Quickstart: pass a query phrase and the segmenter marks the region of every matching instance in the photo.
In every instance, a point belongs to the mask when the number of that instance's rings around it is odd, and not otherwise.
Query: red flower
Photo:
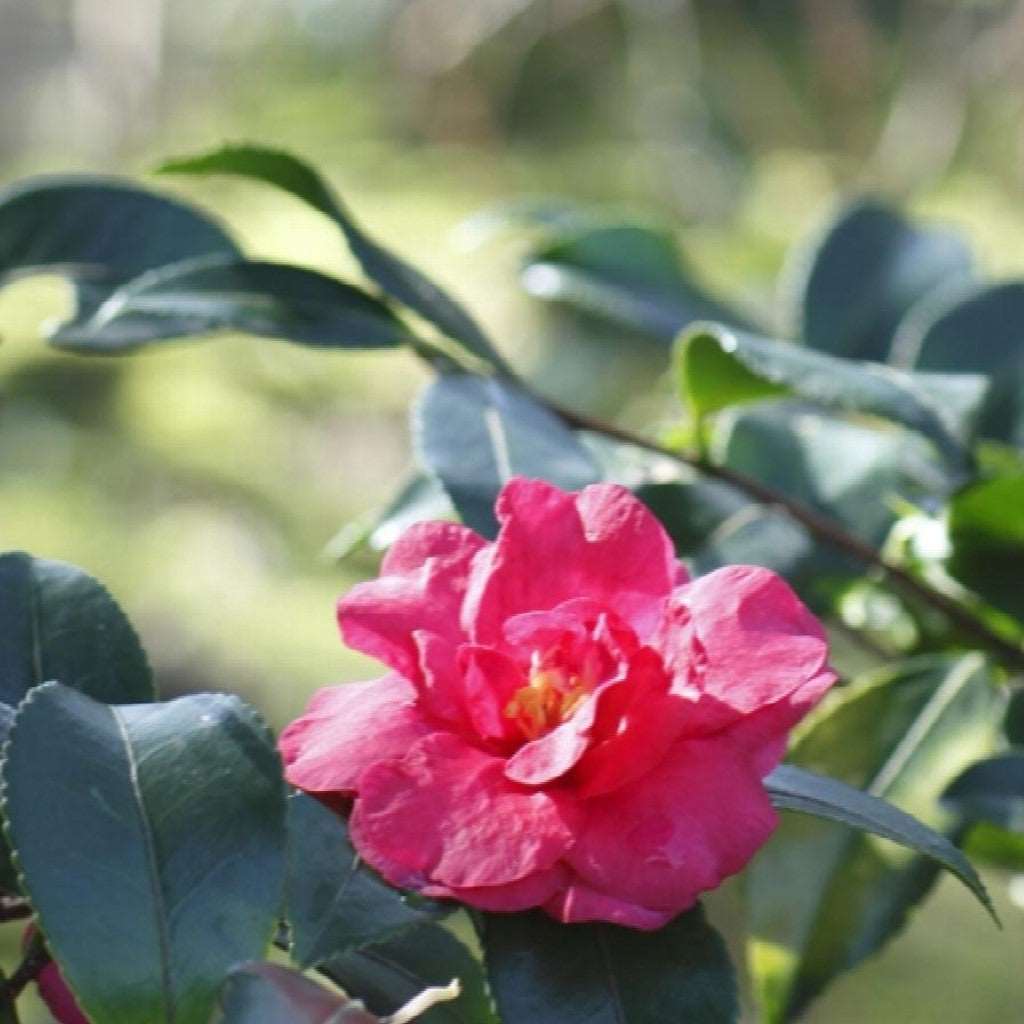
[[[280,739],[289,782],[335,806],[354,797],[350,836],[362,857],[394,885],[500,912],[539,906],[563,922],[605,920],[644,929],[658,928],[747,863],[777,823],[761,780],[783,755],[788,731],[833,683],[823,629],[780,577],[762,568],[733,565],[690,582],[662,526],[624,487],[600,484],[571,495],[543,482],[514,479],[496,502],[501,531],[493,545],[460,524],[424,523],[409,529],[386,555],[379,579],[355,587],[337,606],[345,642],[387,663],[393,671],[379,680],[323,689]]]

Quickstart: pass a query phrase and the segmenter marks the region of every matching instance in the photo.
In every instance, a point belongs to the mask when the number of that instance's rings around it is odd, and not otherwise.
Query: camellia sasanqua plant
[[[795,1019],[832,980],[882,947],[947,869],[992,910],[971,859],[1024,871],[1024,720],[1015,688],[1024,672],[1024,455],[1024,285],[979,285],[963,243],[870,202],[852,205],[794,259],[785,286],[790,340],[778,340],[694,282],[665,232],[562,208],[513,211],[533,234],[523,282],[586,333],[645,339],[652,372],[669,375],[680,397],[678,421],[646,435],[561,407],[516,372],[461,304],[366,234],[318,173],[288,153],[237,145],[166,165],[167,173],[241,175],[284,190],[335,222],[366,277],[360,284],[246,255],[215,219],[176,199],[125,181],[84,177],[29,180],[0,193],[0,278],[57,271],[72,281],[78,305],[49,341],[70,354],[107,357],[228,330],[329,350],[406,347],[435,371],[410,417],[417,470],[378,518],[335,545],[386,549],[379,576],[342,596],[337,613],[345,642],[387,666],[380,679],[322,690],[276,741],[255,709],[234,696],[198,694],[161,702],[137,633],[102,585],[78,568],[15,551],[0,557],[0,723],[4,729],[2,918],[30,921],[23,960],[0,985],[0,1021],[17,1021],[17,994],[34,981],[58,1020],[106,1024],[318,1024],[382,1020],[469,1023],[739,1021],[737,969],[699,899],[740,873],[753,1010],[767,1024]],[[854,677],[829,650],[829,635],[870,653],[873,667]]]

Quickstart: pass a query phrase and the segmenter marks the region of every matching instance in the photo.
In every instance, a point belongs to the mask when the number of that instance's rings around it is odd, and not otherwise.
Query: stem
[[[0,1005],[6,1004],[12,1007],[15,1000],[29,983],[35,980],[51,959],[40,934],[37,932],[33,937],[22,961],[11,976],[0,987]]]
[[[0,899],[0,924],[29,917],[32,915],[32,909],[26,901],[19,897],[4,894]]]
[[[848,532],[838,523],[814,509],[757,480],[724,466],[714,464],[703,457],[677,452],[609,423],[566,409],[531,392],[532,396],[573,428],[588,430],[674,460],[730,485],[762,504],[778,507],[817,538],[850,555],[862,564],[876,568],[898,589],[943,613],[962,633],[987,650],[1007,667],[1018,673],[1024,672],[1024,649],[1006,640],[958,602],[916,577],[871,546]]]
[[[0,1024],[20,1024],[16,1006],[14,996],[7,991],[7,980],[1,971],[0,973]]]

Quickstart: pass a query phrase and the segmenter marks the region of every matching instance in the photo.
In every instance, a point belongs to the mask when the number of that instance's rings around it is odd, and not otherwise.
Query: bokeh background
[[[131,175],[213,207],[254,253],[340,272],[355,272],[332,226],[280,194],[240,182],[159,180],[149,175],[159,160],[228,141],[250,140],[291,148],[323,169],[367,227],[462,296],[517,364],[552,394],[598,412],[644,423],[670,414],[662,350],[637,345],[607,362],[614,337],[591,346],[577,324],[541,308],[519,286],[520,237],[490,235],[473,215],[507,201],[553,197],[629,211],[675,231],[697,275],[750,310],[769,311],[787,249],[821,222],[841,195],[870,190],[963,229],[995,276],[1024,273],[1024,3],[992,0],[203,0],[0,0],[0,186],[29,174],[88,170]],[[365,552],[338,562],[329,545],[341,527],[386,502],[409,468],[407,406],[425,376],[408,354],[333,355],[239,337],[166,348],[129,359],[88,360],[47,350],[40,332],[70,301],[61,281],[35,278],[0,290],[0,532],[2,546],[76,562],[107,582],[139,627],[167,694],[205,688],[244,692],[279,726],[299,710],[314,687],[373,671],[341,647],[333,622],[334,597],[376,567]],[[808,1016],[815,1023],[1024,1021],[1024,912],[997,886],[1007,930],[997,935],[967,896],[947,882],[884,954],[841,982]]]

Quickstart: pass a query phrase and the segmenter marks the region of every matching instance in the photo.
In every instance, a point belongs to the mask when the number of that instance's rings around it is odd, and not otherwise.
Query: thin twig
[[[845,530],[841,525],[816,510],[761,482],[725,466],[715,464],[703,458],[673,450],[609,423],[570,410],[533,393],[533,397],[540,401],[572,428],[587,430],[660,455],[690,467],[705,475],[727,483],[762,504],[779,508],[819,539],[848,554],[863,564],[879,569],[895,587],[940,611],[965,635],[987,650],[1008,668],[1018,673],[1024,672],[1024,650],[1001,636],[957,601],[927,584],[887,558],[879,551]]]
[[[32,915],[32,908],[23,898],[6,894],[0,897],[0,924],[29,917]]]
[[[50,954],[47,950],[40,934],[36,932],[31,941],[22,961],[13,973],[0,988],[0,1001],[7,1001],[11,1003],[16,999],[28,984],[37,979],[39,975],[51,960]]]

